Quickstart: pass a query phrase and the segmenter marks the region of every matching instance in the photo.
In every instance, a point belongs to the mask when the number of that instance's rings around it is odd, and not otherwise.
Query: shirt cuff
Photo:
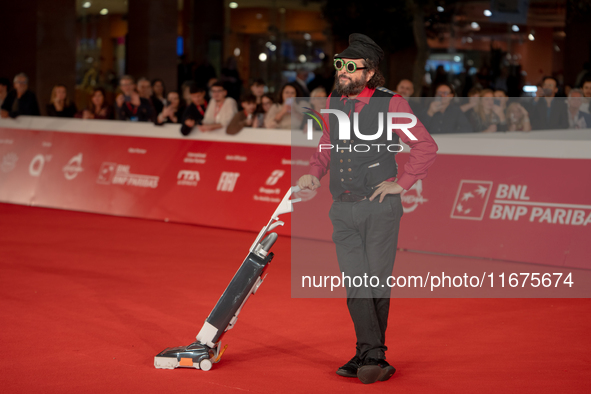
[[[418,179],[415,177],[405,172],[398,179],[396,183],[398,184],[406,190],[409,190],[414,184]]]
[[[322,178],[324,174],[321,168],[314,166],[313,165],[310,169],[309,174],[314,176],[319,180]]]

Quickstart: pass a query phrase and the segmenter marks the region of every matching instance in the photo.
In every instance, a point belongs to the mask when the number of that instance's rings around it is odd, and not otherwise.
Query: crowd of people
[[[150,122],[159,125],[170,123],[179,124],[181,133],[186,136],[195,131],[208,132],[226,128],[226,134],[236,134],[245,127],[279,129],[304,128],[301,110],[293,110],[294,105],[305,107],[295,98],[310,97],[306,103],[320,110],[328,93],[322,86],[309,90],[303,74],[298,73],[296,81],[284,84],[276,96],[266,93],[266,83],[260,79],[254,80],[245,94],[238,101],[228,95],[228,89],[224,83],[212,77],[205,87],[191,81],[184,82],[179,92],[173,91],[167,92],[163,80],[140,78],[136,82],[131,75],[121,76],[114,103],[109,103],[104,89],[96,87],[90,96],[87,107],[79,110],[67,94],[67,87],[63,85],[54,85],[46,109],[47,116],[87,119],[111,119],[127,121]],[[395,91],[407,99],[414,113],[431,134],[445,133],[530,131],[534,130],[591,128],[591,117],[589,105],[591,98],[591,77],[582,78],[579,88],[570,89],[567,97],[557,97],[558,83],[554,77],[545,77],[538,86],[535,97],[508,97],[504,90],[474,87],[468,93],[468,97],[458,97],[454,86],[447,82],[439,82],[434,88],[434,97],[413,97],[414,89],[411,80],[403,79],[397,85]],[[28,87],[28,78],[22,72],[14,77],[12,87],[8,78],[0,78],[0,114],[3,118],[24,115],[41,115],[36,96]]]

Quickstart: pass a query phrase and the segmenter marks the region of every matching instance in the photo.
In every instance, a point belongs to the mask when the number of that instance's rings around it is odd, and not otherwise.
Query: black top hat
[[[354,33],[349,36],[349,46],[342,52],[334,56],[339,58],[362,59],[368,59],[377,64],[381,61],[384,55],[383,51],[372,39],[365,35],[357,33]]]

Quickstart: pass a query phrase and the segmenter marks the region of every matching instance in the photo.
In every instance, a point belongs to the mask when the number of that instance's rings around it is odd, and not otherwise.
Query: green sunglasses
[[[337,71],[338,71],[342,70],[344,66],[346,70],[349,73],[354,73],[358,70],[368,69],[366,68],[368,67],[358,67],[355,62],[351,61],[349,61],[345,63],[342,59],[338,58],[337,57],[334,61],[334,66]]]

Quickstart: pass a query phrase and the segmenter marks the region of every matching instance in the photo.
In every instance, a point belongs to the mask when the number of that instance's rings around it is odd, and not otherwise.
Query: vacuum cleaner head
[[[269,231],[284,223],[277,218],[282,214],[293,211],[292,203],[299,202],[301,199],[290,199],[291,194],[300,191],[298,186],[290,188],[273,214],[267,225],[263,228],[252,245],[247,256],[206,320],[197,337],[197,341],[187,346],[168,348],[156,355],[154,361],[154,366],[159,369],[174,369],[178,367],[196,368],[205,371],[211,370],[213,363],[218,363],[227,346],[220,351],[222,335],[235,325],[238,315],[251,294],[255,294],[264,279],[263,274],[274,256],[269,251],[277,239],[277,234]]]
[[[175,347],[166,349],[155,356],[154,366],[158,369],[173,369],[179,367],[195,368],[207,371],[211,369],[213,364],[219,361],[224,351],[219,352],[219,346],[213,349],[196,341],[188,346]]]

